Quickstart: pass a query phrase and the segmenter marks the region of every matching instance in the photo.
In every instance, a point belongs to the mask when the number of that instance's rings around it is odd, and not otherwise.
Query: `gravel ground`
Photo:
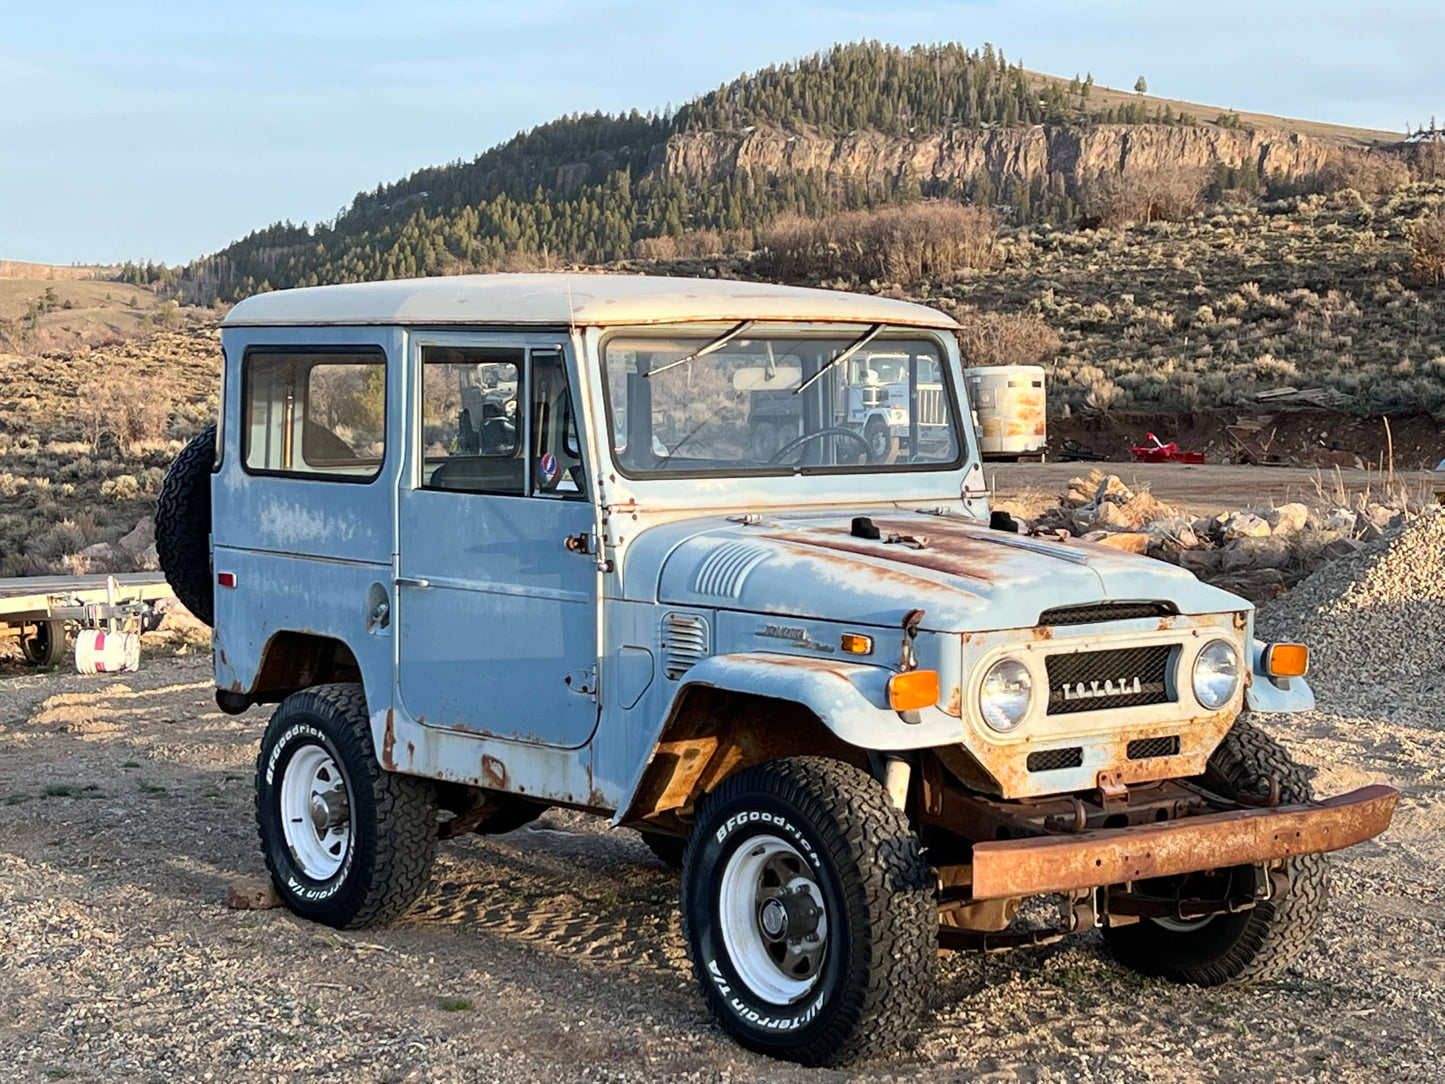
[[[235,877],[263,875],[252,822],[252,764],[265,713],[228,717],[215,710],[205,659],[157,657],[125,679],[31,674],[0,662],[0,990],[0,1079],[438,1081],[723,1080],[1256,1081],[1267,1078],[1332,1081],[1445,1080],[1445,872],[1444,712],[1431,703],[1443,660],[1440,585],[1445,522],[1437,517],[1392,547],[1381,547],[1306,582],[1263,619],[1262,627],[1316,633],[1319,711],[1262,720],[1314,773],[1321,794],[1386,781],[1405,795],[1389,834],[1336,857],[1334,903],[1314,944],[1283,981],[1245,990],[1193,989],[1143,979],[1111,963],[1097,934],[1003,956],[942,956],[934,1008],[911,1052],[844,1071],[811,1071],[742,1053],[712,1028],[689,973],[676,914],[676,880],[631,833],[604,833],[600,821],[556,813],[509,836],[444,844],[433,887],[409,917],[390,929],[342,933],[302,922],[283,910],[233,911],[223,905]]]

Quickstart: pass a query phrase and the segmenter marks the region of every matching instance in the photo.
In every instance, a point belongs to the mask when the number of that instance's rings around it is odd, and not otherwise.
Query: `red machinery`
[[[1152,432],[1147,432],[1146,437],[1147,443],[1134,445],[1131,449],[1134,459],[1138,462],[1203,464],[1205,460],[1202,452],[1182,451],[1174,441],[1164,443]]]

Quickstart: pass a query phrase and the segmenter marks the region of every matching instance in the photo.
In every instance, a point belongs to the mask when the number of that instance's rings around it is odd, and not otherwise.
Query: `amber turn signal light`
[[[1306,645],[1291,643],[1276,643],[1266,646],[1263,657],[1263,667],[1267,675],[1275,677],[1288,677],[1303,676],[1308,672],[1309,650]]]
[[[934,670],[914,670],[895,674],[888,683],[889,702],[895,711],[909,711],[931,706],[937,703],[940,693],[939,674]]]
[[[871,637],[865,635],[850,633],[844,633],[841,637],[841,650],[846,654],[865,655],[871,654],[873,649],[873,641]]]

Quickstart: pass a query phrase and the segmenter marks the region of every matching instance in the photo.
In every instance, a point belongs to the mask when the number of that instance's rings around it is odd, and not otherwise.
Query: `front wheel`
[[[340,929],[385,923],[405,912],[428,883],[438,832],[434,787],[429,781],[384,771],[376,758],[362,687],[353,683],[315,686],[287,697],[274,714],[263,738],[257,763],[256,818],[264,857],[279,896],[297,914]]]
[[[1269,980],[1283,972],[1308,944],[1324,912],[1328,894],[1328,873],[1325,855],[1315,853],[1286,860],[1289,889],[1242,912],[1189,920],[1147,918],[1128,926],[1106,928],[1105,937],[1119,962],[1143,973],[1199,985],[1217,985]],[[1211,757],[1203,783],[1226,795],[1267,791],[1270,776],[1278,780],[1281,802],[1300,803],[1312,800],[1313,790],[1306,774],[1277,742],[1244,718],[1239,720]],[[1203,875],[1195,874],[1144,883],[1152,895],[1208,896],[1211,882],[1225,899],[1234,880],[1249,872],[1248,867]]]
[[[926,1006],[936,961],[938,921],[930,877],[916,834],[880,784],[860,768],[824,758],[794,758],[752,766],[728,778],[702,802],[683,860],[682,895],[683,928],[694,970],[711,1011],[721,1027],[748,1049],[812,1065],[833,1064],[895,1048],[911,1034]]]

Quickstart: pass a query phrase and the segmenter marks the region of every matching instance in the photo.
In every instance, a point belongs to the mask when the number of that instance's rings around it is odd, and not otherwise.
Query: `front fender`
[[[1254,639],[1251,652],[1251,680],[1246,693],[1247,708],[1255,712],[1291,713],[1311,710],[1316,706],[1313,691],[1303,677],[1285,678],[1274,678],[1263,672],[1262,657],[1266,644]]]
[[[807,708],[840,740],[861,749],[881,752],[910,750],[957,743],[962,740],[962,722],[935,706],[909,715],[918,721],[909,721],[889,706],[887,687],[894,671],[880,666],[766,652],[750,652],[709,657],[691,668],[674,693],[669,708],[653,734],[650,753],[630,783],[614,823],[618,823],[631,806],[664,733],[677,716],[690,688],[705,687],[793,702]]]

